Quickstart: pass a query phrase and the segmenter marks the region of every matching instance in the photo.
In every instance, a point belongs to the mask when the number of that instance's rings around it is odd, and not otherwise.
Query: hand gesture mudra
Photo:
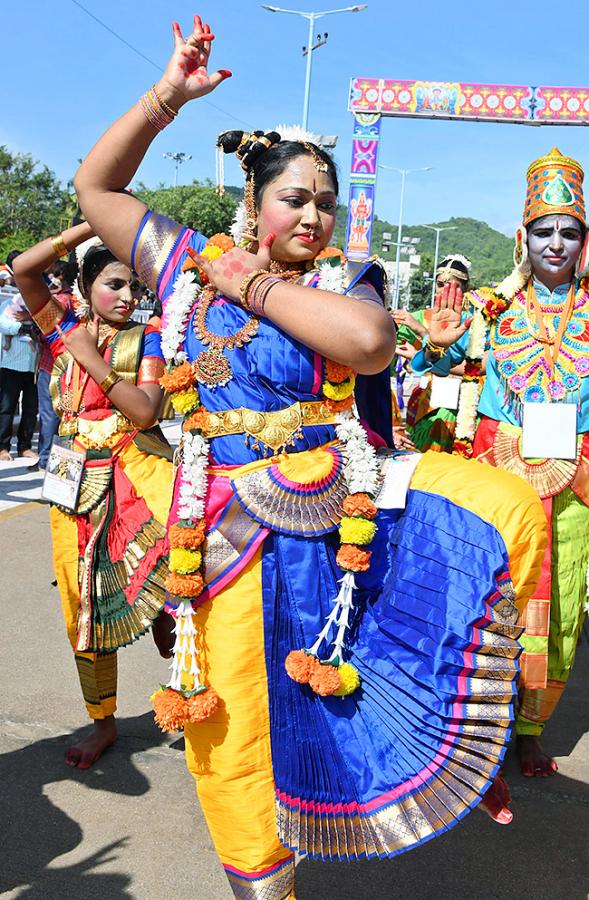
[[[98,353],[99,331],[101,321],[98,316],[94,316],[85,326],[81,324],[65,333],[58,324],[56,328],[62,340],[64,346],[71,354],[80,365],[85,366],[88,358]]]
[[[460,339],[470,325],[473,318],[469,318],[462,322],[462,311],[463,295],[460,286],[453,282],[445,285],[441,292],[436,295],[434,309],[432,313],[428,331],[431,343],[440,347],[447,348]]]
[[[204,272],[210,283],[214,285],[219,293],[232,300],[239,301],[240,297],[240,289],[244,279],[248,275],[259,270],[269,270],[271,258],[271,250],[275,237],[274,233],[269,233],[260,242],[258,252],[254,254],[240,248],[235,247],[213,261],[209,261],[188,247],[186,252]]]
[[[225,68],[209,73],[208,68],[212,42],[215,37],[208,24],[203,24],[200,16],[195,15],[192,33],[185,39],[177,22],[173,22],[174,50],[163,77],[170,87],[186,101],[203,96],[211,92],[223,81],[233,74]]]

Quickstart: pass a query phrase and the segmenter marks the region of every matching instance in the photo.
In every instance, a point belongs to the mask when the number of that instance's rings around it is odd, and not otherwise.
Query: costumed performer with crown
[[[99,139],[75,177],[82,210],[105,241],[156,291],[163,303],[162,347],[169,368],[162,380],[185,424],[169,526],[170,558],[167,608],[176,623],[170,681],[153,695],[157,722],[168,731],[184,728],[187,759],[215,845],[236,897],[294,897],[294,854],[327,859],[394,856],[447,830],[483,799],[498,822],[510,821],[504,785],[496,777],[509,733],[519,650],[517,618],[508,570],[522,599],[535,581],[543,549],[540,504],[530,487],[513,476],[435,453],[392,465],[392,484],[408,482],[417,460],[405,511],[395,498],[375,504],[381,478],[375,448],[391,441],[390,361],[394,351],[394,326],[383,306],[383,270],[371,261],[352,267],[326,249],[334,231],[338,184],[332,157],[303,135],[287,141],[277,132],[228,132],[219,137],[220,152],[236,152],[246,174],[244,207],[235,232],[240,248],[222,234],[207,238],[150,210],[124,190],[158,132],[171,123],[182,105],[215,89],[230,73],[208,71],[212,31],[197,18],[186,42],[174,23],[175,48],[163,78]],[[462,499],[471,471],[478,480],[481,515]]]
[[[54,565],[68,636],[73,646],[83,697],[94,726],[93,732],[65,752],[68,765],[88,769],[116,738],[117,649],[134,641],[151,627],[164,605],[167,564],[166,522],[173,482],[170,446],[155,428],[163,392],[158,382],[164,370],[160,336],[157,330],[129,321],[134,308],[131,272],[95,236],[88,223],[79,224],[24,251],[15,262],[15,276],[24,300],[51,349],[54,360],[50,389],[55,410],[60,419],[59,436],[66,455],[48,463],[48,473],[61,466],[72,482],[76,470],[82,478],[73,505],[53,504],[50,512]],[[52,298],[42,275],[48,267],[76,247],[78,251],[77,314]],[[161,619],[157,627],[165,627],[168,619]]]
[[[557,764],[543,750],[539,739],[563,692],[574,661],[576,646],[585,614],[589,544],[589,281],[584,275],[587,251],[586,218],[582,186],[584,174],[581,165],[554,148],[549,154],[534,161],[527,170],[527,191],[522,226],[516,230],[513,272],[495,288],[482,288],[467,295],[474,308],[474,316],[461,324],[462,292],[445,290],[438,298],[424,352],[413,358],[413,371],[446,374],[451,366],[467,361],[458,414],[455,450],[517,474],[532,484],[542,500],[549,525],[549,540],[538,584],[524,614],[525,633],[519,711],[516,724],[518,754],[523,775],[547,776],[557,771]],[[480,391],[481,360],[488,349],[485,387]],[[540,445],[533,436],[536,418],[545,439]]]

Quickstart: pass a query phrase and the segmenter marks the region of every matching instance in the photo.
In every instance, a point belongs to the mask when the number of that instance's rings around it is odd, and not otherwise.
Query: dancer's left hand
[[[218,293],[234,301],[240,301],[240,289],[244,279],[248,275],[258,270],[269,270],[271,255],[271,248],[275,238],[274,234],[268,234],[260,243],[258,252],[254,254],[236,247],[211,262],[187,246],[187,252],[190,256],[204,272],[208,279],[216,288]]]

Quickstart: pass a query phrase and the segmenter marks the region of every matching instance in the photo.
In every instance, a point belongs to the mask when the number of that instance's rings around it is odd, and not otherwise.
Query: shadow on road
[[[64,753],[67,747],[84,735],[88,729],[80,729],[72,735],[44,739],[0,756],[0,785],[3,823],[0,834],[0,893],[23,887],[18,900],[56,900],[63,897],[80,898],[107,898],[111,900],[132,900],[133,895],[127,891],[131,880],[126,874],[96,872],[102,864],[120,858],[126,843],[125,839],[109,843],[109,823],[104,821],[105,846],[82,861],[69,866],[49,867],[53,860],[75,849],[83,841],[83,833],[78,823],[51,802],[45,794],[47,785],[63,781],[80,782],[91,789],[129,796],[141,796],[149,790],[150,781],[134,766],[132,754],[161,745],[167,738],[155,728],[151,712],[140,716],[118,720],[119,738],[116,747],[108,752],[94,768],[84,771],[70,768],[64,764]]]

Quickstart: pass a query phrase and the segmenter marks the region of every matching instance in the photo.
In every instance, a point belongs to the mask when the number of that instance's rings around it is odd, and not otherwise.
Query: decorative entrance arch
[[[349,258],[360,260],[369,256],[373,221],[381,122],[383,117],[404,117],[472,121],[485,121],[529,125],[589,125],[589,88],[541,87],[517,85],[495,85],[364,78],[351,78],[349,110],[354,116],[353,141],[345,253]]]

